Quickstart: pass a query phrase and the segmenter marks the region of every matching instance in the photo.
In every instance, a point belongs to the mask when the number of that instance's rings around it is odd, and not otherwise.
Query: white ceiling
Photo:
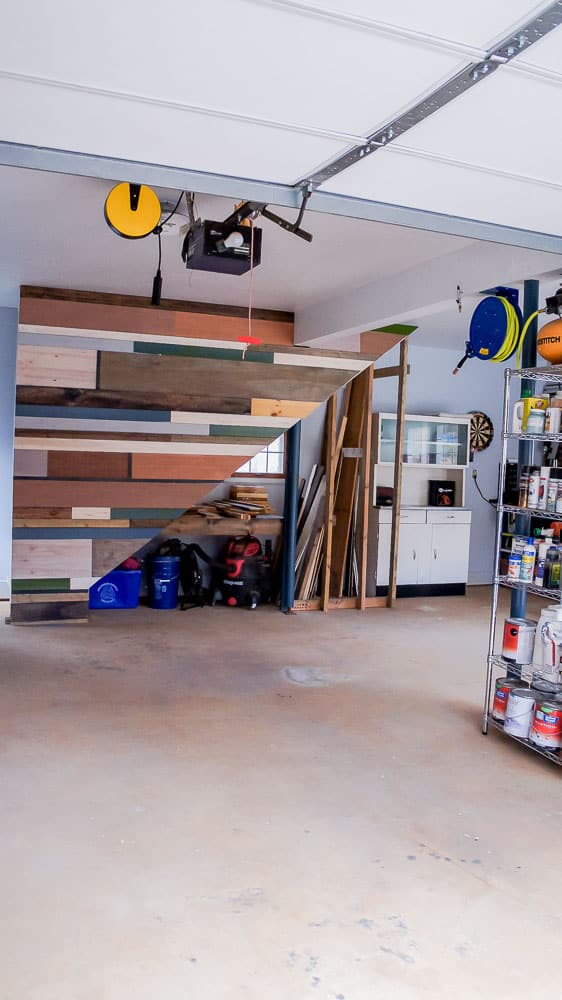
[[[103,202],[112,185],[104,181],[0,166],[0,288],[15,303],[20,283],[150,296],[157,255],[156,237],[135,241],[121,239],[110,230],[103,218]],[[454,251],[472,242],[461,238],[309,212],[302,225],[314,234],[310,245],[263,219],[259,223],[263,228],[262,263],[254,273],[254,303],[259,307],[295,310],[339,293],[402,271]],[[249,295],[249,278],[187,271],[180,257],[181,237],[169,235],[163,239],[163,294],[167,297],[247,306]],[[198,197],[195,206],[202,217],[223,219],[232,211],[233,203],[225,199]],[[160,192],[161,197],[175,202],[179,192]],[[289,210],[278,209],[281,215],[294,216]]]
[[[467,65],[481,59],[502,38],[550,4],[521,0],[478,0],[457,5],[445,0],[347,0],[304,0],[208,0],[204,3],[163,0],[156,7],[147,0],[98,0],[95,5],[62,0],[50,5],[36,0],[20,0],[3,11],[4,48],[0,73],[0,138],[7,141],[180,167],[225,175],[292,184],[356,144]],[[557,30],[398,140],[333,178],[323,190],[559,234],[562,214],[562,186],[557,169],[562,156],[562,133],[558,126],[561,83],[562,29]]]

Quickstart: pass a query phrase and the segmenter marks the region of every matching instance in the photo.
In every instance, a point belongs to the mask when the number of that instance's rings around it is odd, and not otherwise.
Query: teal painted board
[[[242,349],[215,348],[198,346],[185,346],[168,344],[152,343],[147,343],[134,341],[134,352],[138,353],[162,355],[174,355],[178,356],[216,359],[227,360],[241,360],[242,354]]]
[[[269,364],[274,362],[274,353],[266,351],[257,351],[249,349],[245,352],[244,359],[245,361],[249,361]]]
[[[279,436],[275,428],[246,425],[242,426],[210,424],[210,433],[211,437],[215,436],[258,438],[262,438],[271,441]],[[283,433],[283,427],[279,431]]]

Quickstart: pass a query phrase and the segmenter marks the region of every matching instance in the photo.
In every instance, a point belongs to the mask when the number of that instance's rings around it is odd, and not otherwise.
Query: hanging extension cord
[[[472,477],[475,486],[482,500],[491,506],[495,509],[497,508],[498,498],[489,499],[485,497],[481,490],[477,480],[478,472],[476,468],[472,468]]]

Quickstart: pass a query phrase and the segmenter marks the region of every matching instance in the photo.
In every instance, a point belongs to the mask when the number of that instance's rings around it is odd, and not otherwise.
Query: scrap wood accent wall
[[[243,319],[218,306],[215,313],[147,308],[149,301],[27,288],[22,290],[18,344],[14,489],[12,622],[82,620],[87,617],[89,586],[139,549],[191,506],[199,503],[221,482],[297,420],[305,416],[366,367],[374,358],[342,353],[293,348],[290,316],[254,318],[253,335],[271,342],[249,348],[237,339],[248,329]]]

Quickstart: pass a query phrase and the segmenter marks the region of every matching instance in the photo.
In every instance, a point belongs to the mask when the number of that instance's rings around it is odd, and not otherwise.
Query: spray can
[[[544,575],[545,561],[548,547],[545,542],[541,542],[538,548],[536,564],[535,583],[536,587],[543,587],[544,581]]]
[[[552,468],[550,471],[550,475],[548,483],[547,493],[546,510],[553,513],[556,511],[556,507],[559,485],[562,471],[558,468]]]
[[[528,502],[527,506],[530,508],[536,509],[538,504],[540,484],[540,467],[532,467],[530,471],[528,497]]]
[[[521,560],[520,579],[525,582],[532,583],[534,574],[534,569],[536,554],[534,543],[532,538],[529,538],[522,555]]]
[[[539,495],[537,507],[541,510],[545,510],[546,509],[549,480],[551,469],[547,466],[545,466],[540,468]]]

